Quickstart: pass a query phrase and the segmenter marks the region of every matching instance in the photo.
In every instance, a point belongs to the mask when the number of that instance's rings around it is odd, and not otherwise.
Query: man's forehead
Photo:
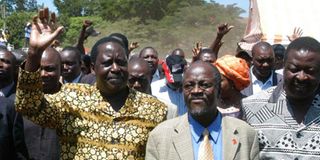
[[[310,60],[309,62],[316,61],[320,61],[320,53],[314,52],[307,49],[300,49],[296,50],[294,49],[290,49],[292,50],[288,51],[287,59],[297,59],[297,58],[299,59],[304,58]]]
[[[186,78],[190,76],[206,75],[211,74],[213,71],[208,64],[200,64],[200,62],[198,66],[197,64],[195,65],[191,65],[187,70],[184,75],[185,79]],[[202,62],[205,63],[207,62]]]
[[[138,78],[142,78],[147,77],[146,74],[139,72],[130,72],[129,75],[131,77]]]
[[[104,43],[100,45],[99,44],[99,49],[100,53],[102,51],[103,53],[108,52],[106,53],[111,54],[120,53],[120,52],[125,55],[125,51],[123,47],[119,44],[114,42],[108,42]]]
[[[157,55],[156,51],[150,48],[147,49],[143,52],[142,53],[143,56],[149,55],[156,56],[157,56]]]
[[[1,51],[0,49],[0,58],[4,59],[8,59],[12,60],[14,57],[14,56],[11,52],[7,51],[2,51],[4,50]]]

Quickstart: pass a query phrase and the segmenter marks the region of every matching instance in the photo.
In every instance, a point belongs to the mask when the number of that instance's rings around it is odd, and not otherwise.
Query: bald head
[[[150,87],[152,76],[151,70],[149,69],[149,65],[147,61],[146,61],[142,58],[131,58],[128,64],[128,74],[129,72],[128,85],[129,87],[137,90],[141,92],[150,94]]]
[[[51,47],[50,47],[46,49],[42,55],[41,60],[41,62],[49,62],[61,65],[61,57],[59,52],[55,49]]]
[[[61,73],[62,68],[61,59],[59,52],[55,50],[56,49],[49,47],[51,48],[47,48],[42,55],[41,60],[40,66],[41,70],[41,76],[42,80],[43,88],[44,93],[51,94],[52,94],[60,90],[60,83],[59,81]]]
[[[252,55],[253,57],[258,55],[255,54],[259,53],[258,54],[261,52],[271,52],[269,53],[274,55],[273,48],[268,42],[259,42],[253,46],[252,51]]]
[[[202,60],[199,60],[191,64],[188,68],[184,73],[184,80],[191,74],[194,72],[200,72],[198,71],[203,70],[208,73],[212,74],[214,79],[215,79],[216,84],[220,84],[221,80],[221,76],[219,70],[214,66],[210,63],[201,61]],[[220,91],[220,87],[218,87],[219,89]]]

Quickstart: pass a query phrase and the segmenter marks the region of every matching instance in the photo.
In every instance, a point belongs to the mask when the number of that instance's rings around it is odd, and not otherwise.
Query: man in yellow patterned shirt
[[[55,128],[59,136],[61,147],[61,159],[144,159],[146,143],[150,131],[159,123],[164,120],[167,113],[167,107],[161,102],[152,96],[131,90],[127,86],[128,75],[127,66],[127,61],[128,51],[120,40],[112,37],[106,37],[99,40],[92,48],[91,55],[97,79],[96,85],[92,86],[85,84],[67,84],[63,85],[60,91],[51,95],[43,93],[39,69],[41,56],[43,52],[50,44],[62,31],[64,27],[58,27],[54,32],[51,26],[55,21],[55,16],[53,13],[50,20],[48,9],[44,9],[39,12],[38,18],[34,18],[31,32],[29,53],[23,69],[20,70],[19,80],[17,88],[16,101],[16,110],[41,126]]]

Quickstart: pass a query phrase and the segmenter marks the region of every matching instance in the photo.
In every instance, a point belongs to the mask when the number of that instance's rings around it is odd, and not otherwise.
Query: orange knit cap
[[[249,86],[250,82],[249,73],[249,68],[245,60],[236,57],[231,55],[226,55],[217,59],[215,63],[214,64],[218,69],[220,73],[233,82],[237,90],[241,91],[242,90],[248,86]]]

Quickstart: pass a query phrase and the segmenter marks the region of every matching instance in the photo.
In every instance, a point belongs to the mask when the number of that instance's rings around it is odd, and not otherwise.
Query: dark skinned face
[[[152,73],[153,75],[157,69],[159,58],[158,60],[158,56],[156,52],[153,52],[155,51],[151,49],[147,49],[142,53],[141,53],[140,57],[144,59],[148,62],[150,69]]]
[[[43,53],[40,64],[41,76],[43,88],[44,93],[48,93],[49,94],[56,91],[60,89],[60,85],[59,81],[61,73],[61,61],[58,56],[59,56],[59,53],[52,53],[49,51],[47,51]]]
[[[16,66],[14,56],[11,52],[7,51],[4,51],[0,50],[0,83],[0,88],[4,87],[4,86],[8,85],[13,82],[15,73],[15,68]]]
[[[233,82],[227,78],[225,76],[221,75],[221,98],[225,98],[230,96],[231,95],[230,93],[234,90],[236,90],[234,86],[233,87]]]
[[[199,57],[200,60],[205,62],[214,63],[216,61],[216,57],[215,57],[214,53],[201,53]]]
[[[63,78],[69,82],[73,80],[78,77],[81,72],[81,62],[77,56],[78,55],[74,52],[76,51],[68,50],[66,50],[61,52],[61,56],[63,68],[62,73]]]
[[[150,70],[149,72],[148,65],[143,66],[136,63],[137,64],[130,65],[129,63],[128,72],[129,72],[128,85],[130,88],[134,88],[134,89],[144,93],[148,93],[150,89],[151,79]]]
[[[183,87],[184,98],[188,108],[188,112],[194,117],[198,117],[209,114],[216,115],[217,111],[217,101],[218,93],[216,87],[214,76],[213,72],[211,67],[205,64],[197,63],[199,64],[193,65],[192,65],[190,69],[187,70],[184,76]]]
[[[128,75],[127,60],[125,49],[119,44],[115,42],[105,42],[107,43],[100,44],[98,47],[98,52],[96,61],[95,66],[95,71],[97,79],[97,86],[100,91],[104,94],[109,95],[114,95],[119,92],[122,91],[127,88]]]
[[[320,53],[314,53],[314,52],[302,49],[300,50],[293,50],[293,49],[288,52],[288,56],[284,68],[284,88],[286,92],[287,96],[296,99],[303,99],[313,97],[317,91],[320,81]]]
[[[262,49],[258,47],[254,47],[252,51],[253,53],[253,72],[257,79],[261,81],[266,81],[270,76],[274,67],[274,63],[275,59],[274,54],[272,48],[264,49]]]

